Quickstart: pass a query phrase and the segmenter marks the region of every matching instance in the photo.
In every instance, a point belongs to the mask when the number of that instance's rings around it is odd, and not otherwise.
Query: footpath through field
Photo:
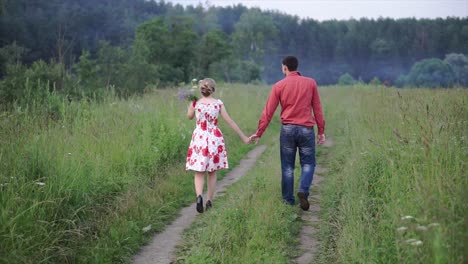
[[[308,264],[313,262],[317,256],[318,248],[319,248],[318,233],[320,223],[319,214],[321,209],[320,204],[321,197],[318,191],[318,187],[320,186],[323,179],[322,174],[326,174],[328,170],[324,167],[317,165],[314,172],[313,181],[313,186],[309,200],[310,204],[310,208],[309,211],[303,211],[300,216],[304,223],[301,230],[300,237],[300,246],[301,254],[295,261],[296,263],[301,264]],[[323,146],[325,147],[329,147],[333,146],[333,141],[328,138]]]
[[[189,206],[182,209],[178,218],[169,225],[168,225],[164,231],[155,235],[150,243],[143,247],[133,260],[133,264],[142,264],[159,263],[157,264],[172,263],[175,259],[175,250],[181,239],[181,236],[184,230],[190,226],[198,214],[195,209],[195,202]],[[247,171],[253,167],[258,159],[266,149],[266,146],[260,145],[255,148],[248,153],[233,170],[226,174],[225,178],[217,184],[217,196],[221,195],[227,186],[235,182],[245,175]]]

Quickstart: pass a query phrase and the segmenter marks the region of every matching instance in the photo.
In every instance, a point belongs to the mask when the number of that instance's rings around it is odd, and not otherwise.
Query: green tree
[[[99,49],[97,62],[100,70],[100,76],[103,80],[105,87],[112,85],[121,86],[123,85],[127,76],[125,76],[125,65],[128,63],[129,57],[128,53],[120,47],[115,47],[110,45],[110,43],[106,41],[102,41],[100,49]]]
[[[452,53],[446,55],[444,61],[446,63],[450,66],[453,71],[455,78],[455,83],[462,86],[467,87],[468,87],[468,58],[463,54],[458,54]]]
[[[450,87],[454,85],[455,79],[454,73],[449,64],[439,59],[434,58],[430,59],[425,59],[418,62],[413,65],[410,72],[407,77],[407,84],[412,86],[421,87],[429,87],[433,88],[440,87]]]
[[[124,74],[125,78],[124,84],[120,87],[118,89],[119,94],[126,97],[132,94],[137,93],[143,93],[148,85],[153,85],[158,86],[160,83],[160,67],[154,64],[149,61],[149,55],[150,49],[145,41],[141,39],[137,38],[134,43],[129,61],[125,66]]]
[[[3,60],[4,64],[21,64],[23,56],[29,52],[29,50],[24,47],[20,46],[15,42],[11,43],[13,44],[3,46],[0,50],[0,58]]]
[[[242,14],[239,21],[235,26],[235,31],[233,34],[233,45],[241,59],[248,60],[252,60],[257,63],[261,63],[266,52],[269,48],[269,43],[273,40],[277,33],[277,30],[271,17],[263,13],[258,9],[250,9],[250,10]]]
[[[177,17],[172,17],[167,21],[170,34],[170,44],[167,48],[169,57],[168,63],[170,67],[166,73],[167,79],[174,76],[174,72],[181,73],[181,77],[177,75],[177,78],[169,79],[173,82],[182,81],[187,82],[192,79],[195,69],[195,59],[197,44],[197,36],[193,29],[193,21],[190,17],[184,16],[175,16]]]
[[[237,72],[238,76],[237,75],[237,80],[244,83],[251,83],[249,82],[261,80],[261,67],[253,61],[251,60],[249,61],[240,61],[237,68]]]
[[[188,17],[175,16],[165,20],[158,18],[152,20],[144,23],[138,26],[134,45],[137,56],[147,58],[145,61],[158,67],[159,79],[162,83],[177,83],[181,81],[188,81],[193,73],[195,65],[195,53],[197,36],[192,28],[193,21]]]
[[[344,85],[348,86],[349,85],[353,85],[357,83],[357,82],[349,73],[345,73],[339,77],[338,84],[340,85]]]
[[[169,35],[170,37],[170,33],[164,22],[164,20],[160,18],[157,18],[150,21],[144,23],[138,26],[136,30],[136,34],[135,41],[134,45],[136,49],[135,52],[140,53],[145,57],[149,63],[158,64],[163,64],[168,62],[170,55],[167,51],[167,47],[171,45]]]
[[[368,83],[371,85],[378,86],[382,84],[382,83],[379,78],[375,77]]]
[[[78,78],[80,82],[85,82],[96,79],[99,70],[99,66],[98,66],[96,61],[92,59],[89,51],[83,51],[83,52],[79,59],[79,62],[74,65],[74,68],[77,74]]]
[[[219,30],[212,30],[203,36],[200,43],[198,55],[199,67],[199,76],[211,76],[210,67],[215,63],[223,61],[226,58],[231,55],[232,50],[227,40],[228,36]]]

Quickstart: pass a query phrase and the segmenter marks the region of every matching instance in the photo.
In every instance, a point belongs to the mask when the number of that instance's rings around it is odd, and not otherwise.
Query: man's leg
[[[284,201],[292,205],[295,204],[294,189],[294,171],[296,151],[296,144],[294,138],[296,127],[294,126],[283,125],[281,129],[280,140],[280,153],[281,157],[282,179],[282,196]]]
[[[299,185],[298,194],[299,198],[301,201],[301,208],[307,211],[309,206],[308,202],[309,190],[312,183],[315,166],[315,137],[314,130],[311,128],[302,127],[298,136],[298,142],[301,170],[300,187]]]

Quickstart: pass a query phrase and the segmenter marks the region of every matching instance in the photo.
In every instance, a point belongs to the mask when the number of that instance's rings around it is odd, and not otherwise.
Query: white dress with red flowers
[[[207,171],[210,172],[222,169],[228,168],[227,153],[225,147],[225,143],[222,132],[217,126],[219,113],[224,103],[220,100],[216,100],[215,102],[209,103],[202,103],[198,102],[194,103],[195,114],[196,118],[196,127],[193,132],[191,141],[188,150],[186,162],[186,170],[190,170],[203,172]]]

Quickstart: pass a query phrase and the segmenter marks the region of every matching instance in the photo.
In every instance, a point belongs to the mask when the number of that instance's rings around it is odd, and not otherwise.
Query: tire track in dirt
[[[320,206],[320,201],[321,197],[317,190],[323,180],[322,174],[327,174],[327,169],[316,164],[313,180],[313,185],[314,187],[309,198],[310,206],[309,211],[303,211],[300,215],[303,222],[304,222],[300,233],[300,250],[302,255],[295,259],[295,263],[300,264],[308,264],[312,263],[316,257],[319,247],[319,242],[317,238],[320,223],[319,214],[321,209]],[[331,139],[327,139],[323,147],[329,147],[333,146],[333,142]]]
[[[139,253],[134,257],[132,263],[137,264],[156,264],[172,263],[175,259],[175,252],[176,246],[180,243],[183,231],[191,225],[197,216],[198,214],[195,209],[196,203],[194,203],[189,206],[184,208],[180,211],[180,216],[167,226],[164,231],[155,235],[152,239],[151,242],[141,248]],[[252,150],[240,161],[239,165],[226,174],[226,176],[222,180],[217,183],[217,191],[214,197],[223,195],[226,187],[240,179],[243,176],[253,167],[258,159],[266,149],[266,145],[260,145]]]

